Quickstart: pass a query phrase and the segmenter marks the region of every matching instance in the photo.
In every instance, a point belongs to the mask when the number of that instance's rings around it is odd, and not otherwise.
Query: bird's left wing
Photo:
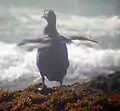
[[[60,34],[59,38],[62,42],[69,43],[73,42],[73,40],[87,41],[93,42],[98,44],[99,42],[95,40],[91,39],[81,36],[73,36],[75,35],[71,36],[65,37],[61,35]],[[69,38],[68,39],[68,37],[69,37]]]
[[[68,36],[73,40],[77,40],[88,41],[93,42],[98,44],[99,42],[95,40],[81,36]]]

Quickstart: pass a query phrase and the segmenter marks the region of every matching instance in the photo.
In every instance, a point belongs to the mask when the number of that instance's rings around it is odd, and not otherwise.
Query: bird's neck
[[[56,28],[56,21],[50,20],[52,21],[47,22],[47,27],[50,27],[53,28],[51,27]]]
[[[44,34],[46,34],[53,38],[53,37],[57,37],[55,36],[59,34],[58,33],[56,27],[56,23],[48,23],[46,27],[44,29]]]
[[[50,30],[51,30],[55,31],[56,29],[56,24],[54,23],[55,24],[49,23],[48,23],[46,27]]]

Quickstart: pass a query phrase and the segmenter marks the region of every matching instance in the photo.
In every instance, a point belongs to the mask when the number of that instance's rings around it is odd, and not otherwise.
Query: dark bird
[[[68,43],[72,42],[72,39],[75,40],[85,40],[97,43],[97,41],[88,39],[89,38],[83,38],[85,37],[78,38],[78,36],[74,36],[70,39],[58,34],[56,27],[56,16],[53,10],[49,9],[50,10],[45,10],[43,15],[42,18],[44,18],[47,22],[47,24],[43,31],[43,36],[42,34],[40,38],[29,40],[24,40],[20,43],[17,45],[20,46],[26,44],[34,43],[38,43],[39,45],[37,51],[37,57],[36,62],[39,70],[42,77],[42,88],[44,88],[45,84],[44,82],[45,76],[50,80],[52,81],[56,81],[60,82],[60,86],[62,85],[63,79],[67,72],[67,70],[69,66],[68,53],[66,45],[66,43]]]

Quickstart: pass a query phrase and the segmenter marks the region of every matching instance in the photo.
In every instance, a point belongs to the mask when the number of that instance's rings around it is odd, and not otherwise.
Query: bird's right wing
[[[50,38],[46,36],[47,37],[42,36],[41,38],[29,39],[25,39],[21,42],[16,45],[22,48],[28,50],[26,51],[31,51],[36,48],[42,49],[50,46],[51,44],[50,40],[52,40]]]
[[[42,37],[42,38],[28,39],[25,39],[21,42],[16,45],[19,46],[32,43],[48,43],[50,39],[51,38],[46,37]]]

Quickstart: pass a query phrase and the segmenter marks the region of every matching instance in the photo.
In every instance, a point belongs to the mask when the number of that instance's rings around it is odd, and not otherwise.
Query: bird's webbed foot
[[[42,84],[42,86],[37,89],[39,90],[43,90],[47,88],[48,87],[44,84]]]
[[[39,90],[43,90],[47,88],[47,87],[44,82],[45,79],[43,75],[42,77],[42,85],[37,89]]]

